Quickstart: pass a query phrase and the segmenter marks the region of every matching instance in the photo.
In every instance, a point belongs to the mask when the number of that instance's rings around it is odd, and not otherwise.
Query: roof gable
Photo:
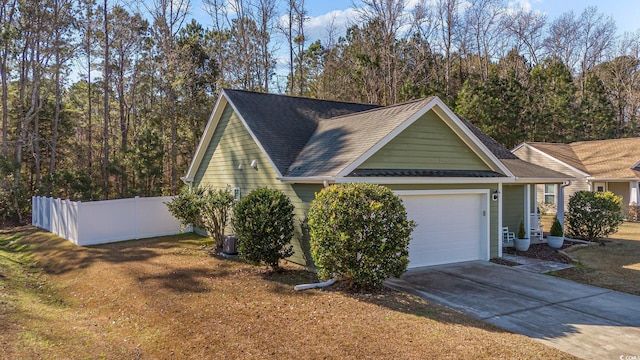
[[[321,121],[316,131],[289,170],[287,178],[300,177],[346,177],[381,149],[429,111],[433,111],[438,119],[446,123],[453,132],[486,164],[488,169],[509,175],[509,171],[463,123],[437,97],[432,97],[372,110],[332,119]]]
[[[546,143],[524,143],[524,144],[550,156],[560,162],[576,169],[593,178],[608,179],[640,178],[638,166],[640,158],[640,138],[625,138],[623,139],[615,139],[577,142],[568,144]]]
[[[398,169],[431,170],[491,170],[489,166],[431,109],[409,126],[380,149],[359,166],[357,170],[370,169]]]

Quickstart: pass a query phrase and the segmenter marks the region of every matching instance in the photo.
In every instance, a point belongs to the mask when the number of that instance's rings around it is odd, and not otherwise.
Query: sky
[[[546,14],[549,21],[554,19],[566,12],[572,11],[578,16],[587,6],[596,6],[598,11],[606,16],[611,16],[616,23],[619,36],[626,32],[634,32],[640,28],[640,0],[513,0],[506,0],[510,5],[519,4],[522,8],[535,10]],[[357,15],[354,5],[360,4],[360,0],[305,0],[305,6],[309,15],[309,20],[305,25],[305,31],[310,43],[318,39],[325,40],[327,36],[327,28],[332,21],[336,28],[338,36],[343,35],[346,29]],[[206,26],[210,24],[210,16],[201,9],[200,0],[192,0],[192,16]],[[406,0],[409,7],[413,7],[417,0]]]

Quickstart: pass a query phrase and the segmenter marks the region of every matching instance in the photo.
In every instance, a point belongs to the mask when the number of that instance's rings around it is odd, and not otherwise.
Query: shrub
[[[294,229],[294,207],[288,197],[282,191],[265,188],[255,189],[237,204],[234,214],[233,223],[238,239],[238,248],[240,256],[249,262],[255,264],[265,263],[274,269],[278,269],[278,261],[293,255],[293,248],[290,244]]]
[[[192,188],[188,186],[184,186],[180,192],[171,202],[167,203],[169,210],[180,222],[183,228],[193,225],[202,229],[212,236],[216,243],[216,250],[220,251],[222,247],[223,236],[234,199],[233,195],[229,188],[221,189],[213,189],[200,186]]]
[[[401,200],[387,188],[371,184],[344,184],[329,187],[322,190],[312,202],[308,217],[310,235],[311,253],[321,278],[328,278],[335,275],[350,279],[355,286],[362,287],[378,287],[389,277],[402,275],[408,264],[408,246],[411,234],[416,224],[408,220],[405,208]]]
[[[526,237],[524,225],[523,221],[521,221],[519,225],[518,231],[517,234],[517,238],[520,239],[525,239]]]
[[[555,217],[550,230],[550,236],[563,236],[563,229],[561,224],[557,218],[558,217]]]
[[[607,236],[616,232],[623,220],[622,211],[622,198],[610,192],[605,193],[586,191],[579,191],[569,198],[569,210],[566,216],[567,224],[567,231],[570,236],[591,241],[600,240],[601,245],[604,245],[603,239]]]

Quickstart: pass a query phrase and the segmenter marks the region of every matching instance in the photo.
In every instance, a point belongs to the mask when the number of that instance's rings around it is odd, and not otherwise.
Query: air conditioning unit
[[[223,254],[230,255],[236,255],[238,254],[237,249],[237,236],[233,235],[226,235],[224,236],[223,237],[223,248],[222,250]]]

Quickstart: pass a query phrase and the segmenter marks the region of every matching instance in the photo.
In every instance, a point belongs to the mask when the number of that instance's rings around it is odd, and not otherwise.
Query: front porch
[[[549,225],[546,229],[543,225],[541,216],[536,199],[538,198],[537,190],[538,186],[534,183],[527,183],[525,184],[500,184],[499,192],[502,196],[499,197],[499,218],[501,222],[499,226],[502,230],[502,237],[499,249],[499,256],[502,257],[502,249],[506,247],[514,247],[513,239],[517,234],[520,222],[524,223],[525,235],[529,237],[531,244],[539,244],[547,242],[543,232],[551,230]],[[564,189],[568,183],[555,183],[558,190],[557,195],[557,200],[559,204],[556,215],[561,224],[564,226]]]

